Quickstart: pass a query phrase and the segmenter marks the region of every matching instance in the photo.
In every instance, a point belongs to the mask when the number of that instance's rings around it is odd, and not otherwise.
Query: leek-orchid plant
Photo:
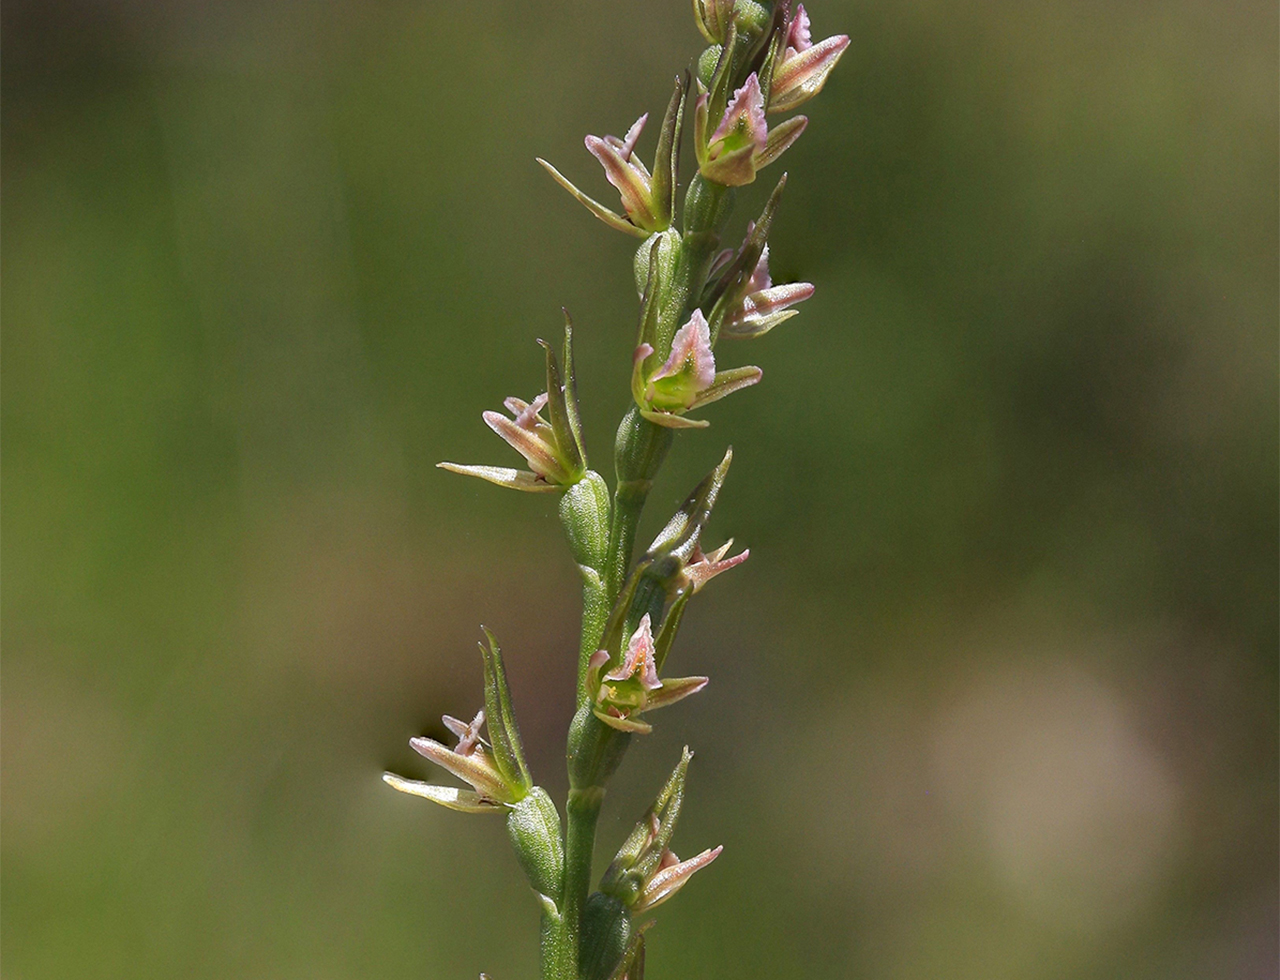
[[[796,114],[769,125],[769,113],[788,113],[818,93],[849,42],[842,34],[813,44],[804,6],[748,0],[693,0],[696,25],[708,43],[693,73],[678,78],[659,129],[651,168],[638,152],[648,114],[642,114],[623,137],[587,135],[585,145],[621,198],[620,212],[586,195],[549,163],[539,160],[554,179],[606,225],[641,240],[634,263],[640,313],[631,355],[631,405],[614,441],[614,487],[589,465],[577,392],[569,316],[560,353],[544,341],[546,389],[531,400],[505,399],[508,414],[484,412],[484,422],[525,459],[526,468],[440,463],[443,468],[512,489],[559,495],[559,514],[583,582],[583,615],[577,659],[576,711],[567,738],[569,790],[562,814],[527,766],[498,643],[487,629],[481,647],[485,703],[470,722],[444,717],[456,745],[414,737],[412,748],[465,784],[465,788],[384,775],[389,786],[464,813],[500,814],[541,909],[541,974],[544,980],[643,980],[648,913],[669,899],[722,852],[717,846],[682,861],[670,848],[683,799],[691,753],[686,748],[668,780],[598,881],[591,874],[596,827],[606,787],[634,738],[652,731],[652,712],[697,693],[708,684],[707,676],[668,676],[666,665],[688,604],[713,578],[748,559],[747,550],[732,555],[731,542],[706,551],[701,539],[730,466],[732,452],[700,483],[641,556],[632,560],[640,512],[677,431],[708,427],[705,406],[762,380],[758,366],[719,367],[717,341],[758,338],[796,314],[795,305],[814,294],[810,283],[773,284],[769,273],[767,240],[787,177],[783,175],[736,248],[722,248],[737,188],[751,183],[801,136],[808,119]],[[680,147],[690,104],[696,166],[677,212]]]

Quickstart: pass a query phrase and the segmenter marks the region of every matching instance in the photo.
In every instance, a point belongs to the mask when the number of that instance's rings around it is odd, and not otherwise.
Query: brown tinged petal
[[[518,798],[505,781],[493,762],[483,750],[477,749],[468,755],[461,755],[431,738],[419,737],[410,740],[411,747],[421,755],[470,785],[483,797],[502,803],[515,803]]]
[[[389,786],[403,793],[427,799],[451,809],[471,813],[487,813],[506,812],[507,808],[502,804],[486,798],[475,792],[454,787],[442,786],[415,780],[410,780],[386,771],[382,778]]]
[[[693,858],[681,862],[669,851],[663,853],[663,867],[646,882],[638,900],[632,908],[632,914],[638,914],[652,909],[669,899],[685,885],[694,873],[710,864],[719,856],[723,849],[722,845],[712,849],[705,850]]]
[[[563,491],[563,487],[547,482],[544,478],[533,472],[504,467],[458,464],[446,461],[438,463],[437,467],[457,474],[478,477],[499,486],[522,491],[543,493]]]

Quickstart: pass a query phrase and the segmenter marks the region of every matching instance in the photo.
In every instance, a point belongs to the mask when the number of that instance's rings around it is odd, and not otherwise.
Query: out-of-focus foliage
[[[532,160],[549,155],[588,190],[599,175],[580,142],[663,106],[673,73],[700,50],[686,2],[586,3],[231,3],[11,0],[3,9],[3,954],[9,978],[530,976],[537,920],[499,826],[415,804],[379,783],[383,767],[421,773],[405,739],[480,705],[479,622],[502,638],[533,768],[557,788],[574,670],[575,581],[548,498],[518,496],[434,470],[437,459],[490,459],[499,449],[478,413],[540,390],[540,337],[557,335],[562,303],[574,314],[588,444],[602,462],[625,404],[635,309],[629,247],[562,194]],[[690,853],[723,840],[725,855],[657,919],[651,958],[675,977],[1274,978],[1277,958],[1277,27],[1274,6],[1213,3],[813,2],[816,28],[854,38],[785,164],[792,175],[771,248],[775,278],[819,285],[800,315],[750,349],[765,382],[709,411],[711,430],[681,436],[648,515],[654,528],[731,441],[737,460],[709,535],[750,545],[753,559],[688,616],[673,668],[713,677],[699,705],[679,708],[633,755],[601,828],[601,857],[611,853],[686,741],[698,750],[680,842]],[[743,223],[768,188],[742,194]]]

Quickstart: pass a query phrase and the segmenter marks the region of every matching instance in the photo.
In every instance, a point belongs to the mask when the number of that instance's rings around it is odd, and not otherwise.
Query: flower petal
[[[652,231],[660,230],[652,207],[650,180],[625,160],[620,151],[604,139],[589,135],[584,140],[587,149],[603,166],[608,181],[619,191],[624,209],[629,219],[637,226]]]
[[[478,813],[506,812],[505,806],[487,799],[472,791],[407,779],[386,771],[383,775],[383,781],[398,791],[430,800],[448,808],[463,812]]]
[[[797,140],[807,126],[808,118],[800,115],[782,122],[769,133],[764,149],[755,158],[756,169],[764,168],[773,162]]]
[[[494,411],[485,411],[481,415],[487,425],[525,458],[534,472],[555,483],[562,484],[572,482],[553,449],[541,435]]]
[[[409,740],[414,750],[458,778],[470,784],[477,792],[488,798],[504,802],[515,802],[509,789],[503,781],[501,775],[483,750],[478,749],[468,755],[461,755],[432,739],[421,737]]]
[[[548,482],[533,472],[511,468],[480,465],[466,465],[449,462],[439,462],[438,467],[458,474],[478,477],[494,484],[512,489],[530,492],[562,492],[563,487]]]
[[[718,400],[738,390],[758,383],[762,377],[762,370],[755,366],[744,366],[717,373],[714,383],[700,393],[691,408],[697,408]]]
[[[662,686],[657,676],[654,660],[655,649],[649,613],[645,613],[629,642],[621,665],[605,675],[606,680],[624,681],[632,679],[639,670],[642,688],[652,691]]]
[[[602,722],[618,731],[640,734],[649,734],[652,730],[652,726],[638,718],[613,716],[606,711],[597,707],[593,709],[593,714]]]
[[[837,35],[825,39],[817,44],[802,50],[789,48],[774,74],[771,87],[768,112],[782,112],[794,109],[819,93],[825,84],[828,76],[850,43],[849,36]]]
[[[733,95],[718,126],[708,141],[710,145],[734,137],[754,144],[759,151],[764,149],[768,131],[764,109],[763,96],[757,75],[753,72]]]
[[[710,425],[710,421],[699,419],[691,419],[681,415],[677,415],[670,412],[656,411],[641,409],[640,413],[642,417],[653,423],[667,428],[676,429],[706,428]]]
[[[581,191],[548,162],[540,157],[536,161],[566,190],[595,216],[611,228],[641,238],[647,238],[649,233],[633,224]]]
[[[633,915],[650,910],[670,898],[683,887],[695,872],[705,867],[715,860],[723,850],[723,845],[715,848],[705,850],[696,856],[685,861],[677,861],[671,851],[664,852],[661,869],[646,882],[638,902],[631,909]]]
[[[674,703],[703,689],[709,682],[709,678],[702,676],[671,678],[663,681],[661,687],[648,695],[645,710],[657,709]]]

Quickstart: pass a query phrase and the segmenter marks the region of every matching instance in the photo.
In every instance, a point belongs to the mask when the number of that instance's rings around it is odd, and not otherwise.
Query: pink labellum
[[[803,51],[811,46],[811,39],[810,20],[802,3],[796,9],[789,26],[786,46],[797,51]]]
[[[485,721],[485,711],[480,709],[472,721],[467,723],[448,715],[442,717],[443,725],[460,740],[454,748],[455,753],[466,756],[472,753],[481,741],[480,730],[483,726]]]
[[[709,325],[700,310],[695,309],[689,321],[678,330],[673,339],[671,354],[665,363],[648,380],[652,382],[688,372],[690,376],[692,393],[696,393],[710,386],[715,377],[715,363],[710,341]]]
[[[658,680],[654,658],[655,648],[651,627],[650,616],[646,612],[630,640],[622,663],[619,667],[605,675],[606,680],[623,681],[633,678],[639,670],[641,686],[650,691],[660,688],[662,683]]]
[[[733,135],[743,137],[755,145],[757,153],[764,150],[768,133],[762,92],[756,74],[752,73],[741,88],[735,91],[733,98],[727,107],[724,116],[708,141],[710,146]]]

